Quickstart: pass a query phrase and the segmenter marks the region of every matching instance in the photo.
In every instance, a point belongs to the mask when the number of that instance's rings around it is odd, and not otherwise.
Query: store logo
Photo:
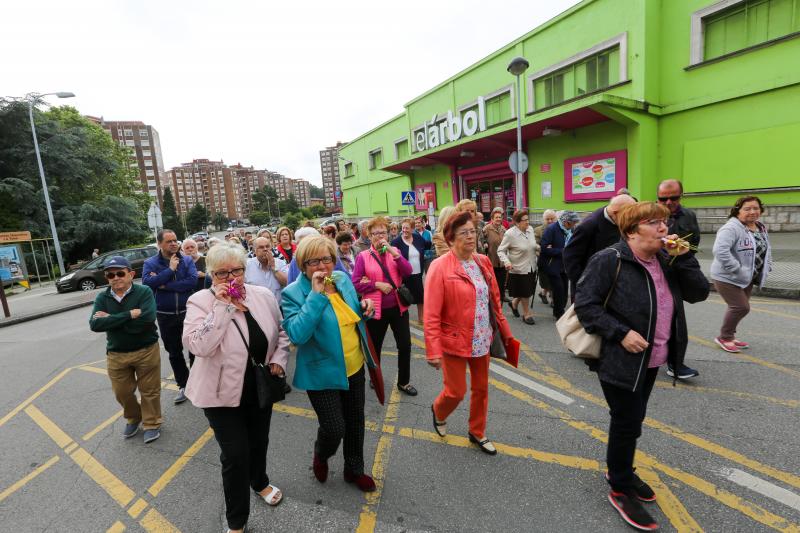
[[[414,151],[418,152],[437,147],[447,143],[456,141],[463,137],[467,137],[486,130],[486,122],[485,103],[483,97],[478,97],[476,106],[462,114],[454,114],[452,110],[448,110],[445,116],[435,114],[430,121],[412,131],[412,144]]]

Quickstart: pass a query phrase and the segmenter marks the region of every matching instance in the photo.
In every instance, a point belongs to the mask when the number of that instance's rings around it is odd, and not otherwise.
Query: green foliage
[[[261,211],[254,211],[250,213],[249,218],[250,224],[258,226],[266,225],[270,223],[271,218],[267,212]]]
[[[294,213],[288,213],[283,219],[283,225],[289,227],[293,231],[297,229],[301,224],[303,220],[300,214]]]
[[[325,193],[323,188],[322,187],[318,187],[312,184],[310,186],[310,197],[313,198],[325,198]]]
[[[308,208],[313,218],[319,218],[325,216],[328,210],[324,205],[315,205]]]
[[[186,215],[185,220],[187,230],[190,234],[198,231],[205,230],[209,220],[209,213],[203,204],[196,204],[190,209]]]
[[[175,232],[178,239],[182,241],[185,237],[184,226],[178,215],[173,196],[170,187],[165,187],[163,195],[163,199],[161,208],[162,212],[162,216],[163,228],[169,229]]]
[[[135,233],[146,224],[145,215],[151,199],[142,192],[137,170],[129,167],[130,150],[120,146],[99,126],[86,119],[74,107],[53,107],[44,113],[34,108],[34,119],[53,212],[65,257],[70,262],[86,256],[85,251],[96,247],[117,248],[129,241],[130,233],[127,229],[118,233],[99,233],[87,230],[87,226],[96,222],[95,217],[98,212],[113,213],[107,209],[111,198],[125,200],[124,205],[133,208],[138,214],[126,211],[125,218],[133,226],[129,229]],[[0,99],[0,224],[0,231],[27,229],[36,237],[50,237],[50,228],[32,139],[27,101]]]
[[[253,211],[263,212],[267,213],[270,219],[274,218],[278,210],[278,198],[277,193],[273,187],[267,185],[262,189],[254,193],[252,196],[254,207]]]
[[[229,220],[223,213],[217,212],[212,216],[213,224],[219,232],[220,231],[228,227],[229,224]]]
[[[285,215],[292,213],[296,213],[300,211],[300,207],[295,198],[294,194],[289,194],[288,198],[279,202],[280,212]]]
[[[315,218],[311,210],[307,208],[301,208],[300,207],[299,212],[304,218],[309,219]]]

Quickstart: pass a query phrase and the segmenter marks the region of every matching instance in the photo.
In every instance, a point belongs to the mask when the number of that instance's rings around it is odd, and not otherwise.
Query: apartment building
[[[302,179],[294,179],[288,178],[290,191],[301,208],[307,208],[311,206],[310,182]]]
[[[164,173],[162,181],[164,187],[169,186],[173,193],[177,210],[179,215],[186,214],[195,204],[203,204],[210,214],[221,213],[230,218],[238,218],[238,212],[236,208],[236,193],[234,185],[235,172],[230,169],[221,161],[213,161],[206,159],[196,159],[189,163],[185,163]]]
[[[335,146],[328,147],[320,151],[320,164],[323,187],[325,194],[325,205],[330,208],[336,210],[341,206],[341,192],[338,160],[339,154],[339,148],[345,145],[345,143],[338,141]]]
[[[143,191],[155,199],[161,205],[163,188],[161,182],[161,176],[164,172],[164,167],[159,134],[155,128],[140,121],[106,121],[101,117],[87,117],[109,132],[113,139],[121,145],[132,149],[133,153],[129,163],[132,168],[138,169]]]

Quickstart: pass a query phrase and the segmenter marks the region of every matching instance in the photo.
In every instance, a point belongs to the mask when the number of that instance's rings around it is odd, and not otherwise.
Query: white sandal
[[[266,495],[262,495],[259,493],[257,493],[267,504],[274,507],[278,505],[282,501],[283,495],[281,490],[271,484],[267,487],[271,489]],[[276,492],[278,495],[276,498]]]

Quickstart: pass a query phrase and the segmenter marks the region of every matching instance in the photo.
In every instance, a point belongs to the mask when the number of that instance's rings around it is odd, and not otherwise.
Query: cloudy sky
[[[18,96],[31,92],[73,91],[77,97],[68,101],[83,113],[113,120],[140,120],[154,126],[159,132],[166,168],[197,158],[221,159],[230,164],[241,162],[321,184],[318,151],[340,140],[347,141],[401,112],[409,100],[577,3],[577,0],[407,1],[288,1],[82,0],[78,2],[13,0],[5,2],[0,20],[0,49],[4,50],[0,78],[0,96]]]

